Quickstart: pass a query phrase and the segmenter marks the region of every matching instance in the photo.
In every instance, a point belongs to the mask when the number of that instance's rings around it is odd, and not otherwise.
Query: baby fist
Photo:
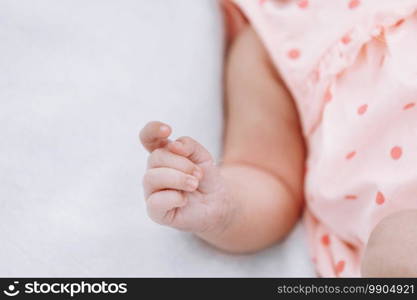
[[[200,144],[190,137],[182,137],[174,141],[167,140],[171,133],[171,128],[167,125],[160,122],[150,122],[141,131],[140,138],[143,145],[150,153],[147,169],[143,179],[144,192],[149,216],[157,223],[170,226],[179,229],[199,233],[215,230],[224,226],[228,211],[228,203],[223,182],[218,169],[213,162],[211,154]]]

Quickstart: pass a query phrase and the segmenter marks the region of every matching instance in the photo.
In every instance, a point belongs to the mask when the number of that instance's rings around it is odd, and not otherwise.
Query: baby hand
[[[149,216],[157,223],[196,233],[219,230],[225,226],[229,208],[223,181],[210,153],[201,145],[190,137],[182,137],[174,141],[167,140],[171,133],[170,127],[160,122],[150,122],[141,131],[140,138],[144,147],[151,153],[148,160],[148,167],[143,182],[146,202]]]

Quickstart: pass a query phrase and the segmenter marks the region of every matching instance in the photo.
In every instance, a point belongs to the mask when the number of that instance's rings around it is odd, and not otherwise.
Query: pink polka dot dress
[[[305,217],[312,253],[318,275],[324,277],[359,277],[361,261],[366,244],[372,230],[381,219],[398,211],[417,208],[417,5],[416,0],[233,0],[247,17],[263,41],[275,65],[295,99],[308,149],[305,191],[307,206]]]

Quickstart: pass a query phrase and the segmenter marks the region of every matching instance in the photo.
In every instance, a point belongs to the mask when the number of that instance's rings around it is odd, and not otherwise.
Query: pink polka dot
[[[309,3],[309,1],[307,0],[300,0],[297,5],[298,5],[298,7],[303,9],[308,7]]]
[[[351,9],[353,9],[357,8],[360,4],[360,0],[351,0],[349,3],[348,7]]]
[[[412,108],[415,107],[416,103],[412,102],[407,104],[403,107],[403,110],[407,110]]]
[[[344,260],[340,260],[336,265],[335,267],[335,271],[337,275],[338,275],[344,271],[345,267],[345,262]]]
[[[380,192],[378,192],[376,198],[376,203],[379,205],[381,205],[385,203],[385,199],[384,195]]]
[[[288,56],[289,58],[294,60],[299,58],[300,56],[301,55],[299,50],[297,49],[292,49],[288,52]]]
[[[346,155],[346,159],[349,160],[353,158],[356,154],[356,151],[353,151],[351,152]]]
[[[326,235],[323,235],[321,239],[321,243],[325,246],[329,246],[330,244],[330,238],[328,234],[324,234]]]
[[[348,44],[351,42],[351,37],[348,35],[344,35],[346,36],[343,36],[341,40],[343,44],[347,45]]]
[[[355,195],[353,195],[349,194],[351,195],[346,195],[345,198],[347,200],[355,200],[359,198]]]
[[[392,159],[397,160],[401,158],[402,154],[402,148],[398,146],[396,146],[391,149],[391,155]]]
[[[399,27],[397,26],[401,26],[404,22],[405,20],[404,19],[400,19],[394,26]]]
[[[331,91],[330,88],[328,88],[325,93],[324,96],[324,101],[326,102],[330,102],[332,100],[333,96]]]
[[[368,108],[368,106],[369,105],[365,104],[361,106],[360,106],[357,111],[358,115],[364,115],[366,112]]]

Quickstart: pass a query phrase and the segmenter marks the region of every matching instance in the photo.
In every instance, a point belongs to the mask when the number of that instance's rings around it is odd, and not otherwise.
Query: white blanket
[[[199,140],[218,157],[220,147],[221,111],[222,25],[215,0],[123,0],[119,1],[93,0],[1,0],[0,5],[0,276],[269,276],[313,276],[301,226],[282,244],[253,255],[234,256],[219,252],[190,235],[157,225],[148,219],[142,197],[141,182],[147,155],[139,145],[137,135],[140,128],[150,120],[158,119],[172,124],[176,136],[189,135]]]

